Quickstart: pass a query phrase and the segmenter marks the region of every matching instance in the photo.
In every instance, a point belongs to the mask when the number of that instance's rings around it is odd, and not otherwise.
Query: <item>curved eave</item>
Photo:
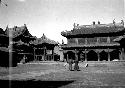
[[[84,48],[91,47],[99,47],[112,46],[120,46],[120,44],[118,43],[113,43],[111,44],[89,44],[79,45],[75,44],[77,45],[67,45],[69,44],[65,45],[62,45],[61,48],[73,48],[80,47],[78,48],[86,47]]]
[[[125,39],[125,35],[121,36],[120,36],[112,41],[116,42],[119,42],[124,39]]]
[[[36,41],[31,41],[30,44],[33,45],[44,45],[42,44],[54,45],[54,46],[58,45],[56,42],[52,41],[48,41],[40,40],[42,41],[34,40]]]
[[[105,36],[120,36],[125,34],[125,28],[123,29],[118,31],[112,32],[100,33],[102,32],[94,33],[82,34],[83,33],[79,34],[81,33],[77,34],[73,34],[71,31],[65,32],[61,32],[61,35],[67,38],[71,38],[76,37],[78,38],[83,37],[90,37],[91,34],[91,38],[93,36],[98,36],[96,37],[100,36],[98,37]]]

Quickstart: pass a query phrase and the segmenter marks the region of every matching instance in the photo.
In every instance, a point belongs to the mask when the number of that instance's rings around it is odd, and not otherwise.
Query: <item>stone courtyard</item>
[[[64,66],[64,62],[43,62],[39,63],[34,63],[20,64],[19,63],[17,67],[13,67],[9,69],[0,67],[0,80],[1,84],[5,83],[9,85],[3,85],[3,87],[18,88],[125,88],[125,66],[92,66],[84,67],[84,65],[82,62],[79,64],[80,68],[80,71],[68,71],[68,69]]]

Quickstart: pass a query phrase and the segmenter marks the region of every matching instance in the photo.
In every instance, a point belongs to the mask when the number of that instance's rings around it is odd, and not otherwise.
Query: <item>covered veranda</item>
[[[79,61],[114,61],[118,60],[116,61],[121,61],[125,59],[121,57],[124,57],[122,56],[124,53],[123,48],[121,47],[117,44],[118,45],[99,46],[88,46],[90,47],[86,46],[88,47],[84,46],[74,46],[76,47],[72,46],[74,47],[70,46],[63,46],[64,52],[63,50],[64,55],[64,59],[66,59],[66,60],[72,57],[73,59],[76,58],[74,59],[78,58]]]

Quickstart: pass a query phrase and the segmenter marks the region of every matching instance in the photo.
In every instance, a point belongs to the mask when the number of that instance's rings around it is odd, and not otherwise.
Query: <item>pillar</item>
[[[78,61],[78,57],[77,50],[75,50],[75,60]]]
[[[85,38],[85,44],[87,44],[87,38]]]
[[[35,53],[35,47],[33,48],[34,50],[34,59],[36,62]]]
[[[124,60],[124,48],[121,48],[121,49],[120,53],[121,52],[120,56],[120,60]]]
[[[110,52],[108,47],[108,61],[110,61]]]
[[[54,62],[54,50],[52,48],[52,59]]]
[[[66,61],[68,61],[68,57],[69,57],[67,52],[67,56]]]
[[[85,61],[87,61],[87,53],[85,48]]]
[[[44,47],[44,60],[46,60],[46,47]]]
[[[99,51],[97,51],[98,59],[99,62],[100,60],[100,56]]]
[[[123,54],[122,56],[122,50],[120,50],[119,56],[119,60],[123,60],[122,59]]]
[[[99,44],[99,37],[97,37],[97,42],[95,43]]]
[[[78,38],[75,38],[75,41],[77,45],[78,43]]]
[[[110,43],[110,37],[107,37],[107,43]]]
[[[122,57],[124,61],[125,59],[125,51],[123,47],[122,49]]]
[[[79,65],[78,64],[79,62],[78,57],[78,53],[76,49],[75,50],[75,59],[74,64],[75,62],[74,69],[76,71],[80,70],[79,69]]]

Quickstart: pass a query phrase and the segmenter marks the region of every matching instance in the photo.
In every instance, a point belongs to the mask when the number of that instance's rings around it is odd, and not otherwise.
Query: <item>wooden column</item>
[[[124,61],[125,59],[125,51],[123,47],[122,49],[122,57]]]
[[[85,48],[85,61],[87,61],[87,53]]]
[[[66,61],[70,60],[69,59],[68,52],[67,55]]]
[[[123,47],[122,49],[122,57],[124,61],[125,59],[125,51]]]
[[[52,59],[54,62],[54,50],[52,48]]]
[[[110,37],[107,37],[107,43],[110,43]]]
[[[99,62],[100,60],[100,56],[99,51],[97,51],[98,59]]]
[[[75,38],[75,41],[77,45],[78,43],[78,38]]]
[[[120,56],[120,60],[123,60],[124,58],[124,48],[121,48],[121,52],[120,50],[121,53]]]
[[[99,37],[97,37],[97,42],[95,43],[99,44]]]
[[[44,60],[46,60],[46,47],[44,45]]]
[[[33,48],[34,50],[34,59],[36,62],[35,53],[35,47]]]
[[[78,61],[78,56],[76,48],[75,51],[75,60]]]
[[[119,60],[122,60],[122,50],[120,50],[119,56]]]
[[[108,47],[108,61],[110,61],[110,52]]]
[[[85,44],[87,44],[87,38],[85,38]]]

